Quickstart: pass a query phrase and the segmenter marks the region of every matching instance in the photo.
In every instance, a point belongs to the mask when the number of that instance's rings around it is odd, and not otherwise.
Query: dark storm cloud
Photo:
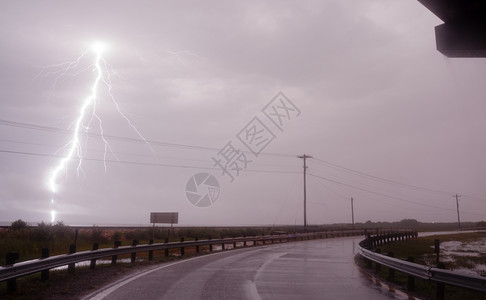
[[[464,220],[481,220],[486,194],[482,181],[486,171],[484,127],[485,68],[483,60],[450,60],[435,51],[433,29],[440,21],[416,1],[330,1],[184,1],[170,2],[142,1],[135,4],[120,1],[74,2],[55,1],[26,3],[8,2],[0,4],[0,37],[3,41],[0,59],[0,96],[2,100],[0,119],[43,126],[30,128],[1,124],[1,162],[0,220],[9,221],[20,218],[32,221],[48,220],[50,194],[46,185],[48,175],[63,153],[56,151],[70,140],[68,133],[44,128],[68,128],[89,91],[93,73],[89,67],[92,58],[89,50],[79,65],[85,72],[72,72],[63,77],[49,72],[46,66],[74,60],[96,40],[104,40],[108,45],[105,57],[112,71],[113,92],[123,112],[148,140],[160,142],[150,146],[127,139],[141,139],[105,98],[98,108],[107,135],[125,139],[109,138],[112,148],[106,172],[103,163],[103,146],[96,123],[87,142],[87,159],[78,175],[75,161],[62,174],[58,199],[59,218],[72,224],[113,223],[145,224],[150,211],[180,211],[182,224],[237,224],[302,223],[302,161],[294,156],[306,153],[318,158],[394,181],[437,189],[447,193],[430,193],[388,184],[331,168],[315,160],[309,160],[309,171],[318,177],[309,178],[308,194],[310,209],[308,216],[311,223],[349,222],[349,197],[355,197],[357,221],[415,218],[425,221],[455,221],[455,204],[451,193],[462,193],[461,205]],[[273,172],[244,172],[232,183],[215,168],[211,158],[253,118],[279,91],[283,91],[302,111],[265,151],[294,155],[255,158],[248,169]],[[187,180],[201,170],[213,173],[221,183],[221,196],[214,205],[204,209],[195,207],[186,200],[184,191]],[[166,143],[190,145],[185,148],[170,146]]]

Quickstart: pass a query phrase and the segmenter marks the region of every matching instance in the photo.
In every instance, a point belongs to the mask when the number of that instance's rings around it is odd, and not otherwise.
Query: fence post
[[[41,279],[42,281],[46,281],[49,280],[49,269],[46,269],[41,271]],[[47,248],[42,248],[41,253],[41,259],[48,258],[49,256],[49,249]]]
[[[434,242],[434,251],[436,254],[436,265],[439,265],[440,251],[440,241],[439,239],[435,239]]]
[[[415,289],[415,279],[412,275],[408,275],[407,289],[410,291],[414,291]],[[414,258],[412,257],[408,257],[407,261],[414,263]]]
[[[153,259],[153,250],[149,250],[149,258],[148,256],[149,261],[152,261]],[[149,243],[151,246],[154,242],[154,240],[152,239],[151,240],[150,238]]]
[[[136,252],[137,251],[131,253],[131,263],[134,263],[136,260]],[[138,245],[139,241],[140,240],[132,240],[132,247],[136,247]]]
[[[92,259],[90,263],[90,269],[95,269],[96,263],[96,259]],[[98,250],[99,246],[99,243],[95,242],[93,245],[92,251],[94,251]]]
[[[112,248],[117,248],[121,245],[121,241],[117,241],[119,240],[115,241],[114,242],[114,247]],[[113,265],[116,264],[117,260],[117,255],[113,255],[112,258],[112,262],[111,262]]]
[[[445,298],[445,285],[442,283],[437,282],[437,286],[436,297],[437,300],[444,300]],[[440,269],[445,269],[445,267],[444,263],[438,263],[437,267]]]
[[[15,261],[19,259],[19,254],[16,252],[8,252],[6,255],[6,264],[7,266],[11,266],[15,264]],[[17,288],[16,282],[16,278],[12,278],[12,279],[7,280],[7,293],[11,293],[16,292]]]
[[[75,263],[72,263],[68,265],[68,272],[70,273],[74,273],[75,269]],[[73,244],[71,244],[69,248],[69,254],[74,254],[76,251],[76,246]]]

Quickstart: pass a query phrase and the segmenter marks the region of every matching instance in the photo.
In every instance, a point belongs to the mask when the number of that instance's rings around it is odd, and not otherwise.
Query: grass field
[[[465,245],[486,239],[486,232],[479,232],[475,233],[468,233],[441,235],[422,237],[406,241],[395,242],[382,246],[380,249],[383,254],[393,252],[395,258],[406,259],[413,256],[415,263],[436,267],[436,253],[434,253],[434,244],[436,239],[440,240],[441,245],[451,242],[456,242],[461,245]],[[452,270],[472,268],[477,265],[486,265],[486,252],[484,248],[479,248],[472,254],[463,253],[458,255],[448,254],[442,249],[439,257],[439,261],[444,263],[445,268]],[[356,262],[374,276],[401,287],[401,289],[406,290],[408,282],[408,276],[396,271],[394,276],[390,276],[389,268],[381,267],[381,270],[371,269],[366,269],[366,262],[361,258]],[[464,299],[473,300],[486,300],[486,294],[450,286],[445,286],[445,299],[452,300],[460,300]],[[419,279],[415,279],[415,290],[412,294],[418,295],[421,299],[435,299],[437,291],[437,284],[429,281]]]

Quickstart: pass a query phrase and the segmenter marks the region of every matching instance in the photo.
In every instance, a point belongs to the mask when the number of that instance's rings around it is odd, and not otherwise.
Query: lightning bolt
[[[77,168],[78,176],[81,169],[83,158],[83,149],[81,143],[81,135],[89,132],[90,127],[94,120],[98,121],[101,138],[104,144],[104,166],[106,172],[106,161],[108,150],[112,153],[110,145],[103,135],[103,131],[102,120],[97,113],[97,108],[100,98],[100,90],[103,85],[109,97],[119,114],[125,119],[128,124],[144,142],[148,144],[147,141],[129,119],[121,110],[112,92],[109,68],[103,56],[103,54],[106,49],[106,44],[99,42],[93,45],[91,49],[94,54],[94,60],[90,67],[93,71],[95,75],[94,81],[90,89],[90,94],[83,100],[78,112],[77,117],[73,123],[73,133],[71,138],[67,144],[58,151],[65,150],[63,157],[53,169],[50,173],[48,180],[48,187],[51,193],[51,198],[50,202],[51,208],[50,215],[52,224],[55,222],[57,213],[55,209],[55,196],[58,191],[59,179],[61,173],[66,170],[70,161],[76,158],[78,159]],[[77,68],[81,59],[88,54],[88,50],[74,61],[50,66],[51,67],[60,67],[62,71],[53,72],[60,75],[56,77],[55,82],[70,71]],[[85,68],[79,72],[85,71]]]

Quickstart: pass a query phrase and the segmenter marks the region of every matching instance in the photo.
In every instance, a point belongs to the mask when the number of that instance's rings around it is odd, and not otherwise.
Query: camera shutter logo
[[[216,201],[219,196],[220,192],[220,187],[219,183],[216,178],[212,175],[208,173],[198,173],[191,177],[187,182],[185,191],[187,199],[194,205],[200,207],[207,207],[211,205]]]

